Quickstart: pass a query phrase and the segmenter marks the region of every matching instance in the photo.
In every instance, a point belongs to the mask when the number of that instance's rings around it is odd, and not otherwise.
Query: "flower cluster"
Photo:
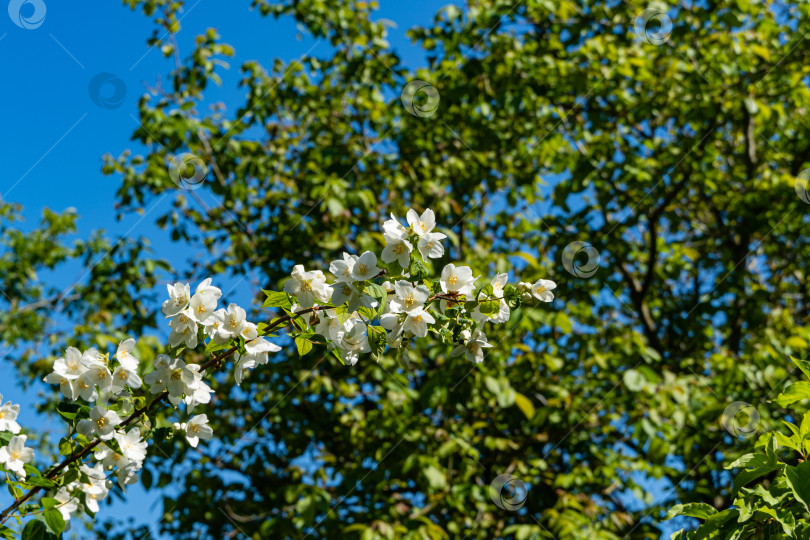
[[[464,356],[474,363],[483,362],[485,349],[492,347],[485,333],[488,324],[504,324],[524,302],[552,302],[555,283],[547,280],[509,285],[506,272],[483,281],[470,267],[449,262],[431,279],[432,266],[445,257],[444,234],[436,231],[435,214],[429,209],[420,214],[409,209],[404,225],[394,214],[382,225],[385,244],[381,252],[345,253],[329,264],[330,278],[320,270],[306,270],[303,265],[295,265],[281,292],[267,291],[264,306],[283,311],[268,324],[248,322],[246,310],[233,303],[219,308],[222,291],[205,278],[193,292],[187,282],[167,285],[169,298],[161,305],[170,329],[167,354],[157,354],[151,363],[138,360],[135,339],[124,339],[114,352],[69,347],[43,380],[58,386],[65,399],[56,409],[69,425],[69,434],[59,442],[59,452],[67,458],[42,474],[31,463],[34,457],[16,420],[20,406],[9,403],[0,406],[0,467],[17,478],[8,480],[16,502],[0,515],[0,524],[39,490],[47,490],[49,495],[41,500],[49,532],[59,535],[76,511],[95,513],[117,483],[122,490],[137,481],[148,452],[149,441],[167,440],[179,434],[193,447],[214,436],[206,414],[190,415],[197,406],[211,403],[213,390],[204,378],[231,358],[235,383],[239,386],[251,369],[269,362],[269,354],[282,349],[266,339],[276,330],[287,326],[301,356],[320,346],[348,366],[356,364],[362,354],[382,355],[388,348],[405,351],[413,341],[434,334],[439,342],[447,344],[450,356]],[[149,416],[163,401],[185,410],[186,420],[153,427]],[[185,361],[183,352],[213,356],[202,365]],[[19,487],[30,490],[18,498]]]
[[[26,477],[25,464],[33,460],[34,450],[25,447],[27,435],[18,435],[22,428],[17,422],[20,406],[7,402],[2,405],[2,395],[0,395],[0,427],[0,441],[8,443],[0,448],[0,463],[9,471],[15,473],[18,477],[23,479]]]
[[[356,256],[346,253],[328,266],[334,280],[331,285],[321,270],[305,270],[303,265],[296,265],[284,287],[286,295],[269,290],[265,307],[282,307],[291,315],[317,312],[316,316],[301,319],[306,327],[293,334],[302,354],[311,349],[313,344],[322,343],[347,365],[354,365],[363,353],[382,354],[387,347],[399,348],[413,339],[426,337],[430,331],[437,334],[443,342],[456,344],[451,356],[465,355],[473,362],[483,362],[483,348],[491,347],[483,330],[485,323],[500,324],[508,321],[512,310],[529,301],[551,302],[555,282],[540,279],[533,285],[522,283],[517,287],[508,284],[508,273],[495,274],[489,284],[478,287],[479,276],[474,276],[472,268],[451,263],[444,266],[437,282],[429,279],[429,260],[442,258],[446,252],[441,242],[447,235],[434,231],[436,224],[434,212],[428,208],[420,215],[412,209],[407,212],[407,227],[394,215],[383,224],[383,235],[386,244],[379,257],[370,250]],[[378,319],[379,325],[371,324]]]
[[[43,379],[50,384],[59,384],[62,394],[71,401],[81,398],[86,401],[94,401],[102,394],[122,394],[127,387],[140,388],[143,383],[137,373],[139,362],[131,353],[136,343],[133,339],[127,339],[119,345],[115,355],[118,365],[111,372],[109,356],[93,348],[82,352],[72,346],[68,348],[64,357],[56,360],[53,367],[53,372]]]
[[[210,403],[213,390],[204,380],[204,367],[163,353],[157,356],[150,371],[141,377],[139,373],[141,362],[133,353],[136,343],[134,339],[126,339],[111,356],[94,348],[83,351],[69,346],[64,356],[54,361],[53,372],[44,377],[46,382],[59,385],[61,393],[72,404],[77,401],[90,402],[93,406],[65,406],[59,411],[71,424],[79,438],[63,440],[69,452],[76,443],[97,442],[92,455],[96,462],[93,467],[83,463],[76,469],[73,479],[60,487],[52,497],[59,503],[56,507],[66,521],[72,513],[80,509],[98,512],[98,502],[108,497],[114,478],[122,489],[136,482],[147,454],[147,437],[155,437],[154,429],[140,415],[146,407],[125,411],[125,404],[153,402],[163,398],[176,407],[183,403],[188,414],[198,405]],[[209,344],[223,347],[235,342],[240,344],[236,358],[238,383],[248,368],[268,362],[268,354],[281,349],[259,335],[258,326],[246,320],[246,311],[235,304],[217,310],[221,290],[212,286],[210,278],[200,283],[192,296],[189,284],[177,283],[168,286],[169,299],[161,307],[171,330],[168,341],[174,351],[193,350],[207,339]],[[11,438],[8,448],[0,448],[0,462],[20,480],[26,479],[23,464],[32,458],[32,450],[23,448],[25,435]],[[173,430],[183,435],[191,446],[196,447],[200,440],[213,438],[206,414],[197,414],[186,422],[174,424]],[[0,428],[6,427],[15,433],[20,432],[15,420],[19,407],[8,404],[0,409]],[[148,387],[148,396],[140,395],[144,382]]]

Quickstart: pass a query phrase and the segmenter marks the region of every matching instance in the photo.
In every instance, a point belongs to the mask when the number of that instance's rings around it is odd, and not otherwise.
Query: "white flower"
[[[14,434],[20,433],[21,427],[16,421],[20,410],[20,405],[13,405],[10,401],[0,406],[0,431],[8,431]],[[2,403],[2,395],[0,395],[0,403]]]
[[[187,408],[192,409],[197,403],[210,403],[211,388],[202,381],[202,375],[199,371],[200,366],[196,364],[186,364],[182,359],[171,359],[161,354],[155,364],[155,371],[144,376],[144,381],[150,385],[150,392],[154,394],[160,393],[165,388],[168,392],[169,401],[176,406],[182,401],[184,395]]]
[[[390,302],[391,312],[396,313],[408,312],[423,308],[425,303],[429,297],[429,291],[425,286],[421,285],[415,286],[406,281],[401,280],[396,282],[394,289],[396,293],[395,297]]]
[[[7,470],[16,473],[20,479],[26,479],[26,474],[24,468],[24,464],[30,462],[34,456],[34,450],[24,446],[27,439],[27,435],[14,435],[10,440],[7,446],[0,448],[0,464],[3,464]]]
[[[217,306],[217,297],[210,293],[202,292],[204,293],[197,292],[192,297],[189,303],[189,309],[185,312],[196,321],[201,323],[211,317],[215,311]]]
[[[197,287],[195,292],[198,294],[208,295],[213,296],[216,301],[223,295],[220,289],[211,285],[212,279],[210,278],[205,278]]]
[[[236,352],[235,357],[236,361],[234,375],[237,386],[239,386],[250,369],[251,369],[257,366],[256,360],[253,356],[248,354],[243,356]]]
[[[381,254],[382,261],[389,264],[396,260],[402,268],[408,268],[410,261],[410,255],[413,249],[412,244],[403,236],[390,236],[386,233],[384,237],[387,245],[383,250]]]
[[[165,379],[165,385],[170,397],[178,398],[185,394],[196,382],[195,373],[187,366],[183,360],[175,359],[168,367],[169,374]]]
[[[45,382],[49,384],[60,384],[60,390],[63,396],[71,401],[75,400],[77,395],[76,388],[76,381],[72,381],[54,372],[47,375],[43,380]]]
[[[110,492],[106,486],[106,477],[102,463],[98,463],[92,468],[86,465],[80,466],[80,471],[87,475],[89,482],[80,484],[80,489],[85,493],[85,504],[88,510],[94,513],[99,511],[98,501],[105,499]]]
[[[190,308],[179,313],[170,321],[169,325],[172,330],[169,336],[169,346],[176,347],[183,342],[187,348],[192,349],[196,347],[198,343],[198,329],[197,322],[191,309]]]
[[[138,478],[137,471],[141,469],[142,465],[132,463],[127,466],[122,468],[118,468],[116,472],[116,476],[119,484],[124,492],[126,492],[126,486],[138,483]]]
[[[136,343],[134,339],[130,338],[120,343],[115,354],[115,357],[118,361],[120,365],[129,371],[133,371],[137,370],[140,361],[130,353],[134,348]]]
[[[116,394],[120,393],[128,386],[134,389],[139,389],[142,385],[142,380],[135,371],[129,370],[123,366],[118,366],[112,374],[112,384],[110,388],[110,391]]]
[[[206,383],[202,381],[202,374],[196,374],[197,381],[187,389],[186,397],[184,399],[189,414],[198,404],[205,404],[210,403],[213,390]],[[199,368],[199,366],[195,364],[189,366],[189,368]],[[170,401],[174,400],[170,396]]]
[[[440,241],[447,237],[442,233],[426,233],[420,237],[418,244],[418,249],[424,259],[433,258],[441,258],[444,254],[444,248]]]
[[[471,269],[466,266],[461,266],[457,267],[453,264],[449,264],[443,269],[440,280],[441,286],[444,293],[454,292],[460,295],[472,295],[475,286],[474,283],[477,278],[473,277]]]
[[[169,374],[169,370],[168,368],[172,361],[172,360],[168,355],[160,354],[157,357],[154,363],[154,371],[146,374],[143,379],[145,383],[149,384],[151,393],[155,394],[163,392],[164,380]]]
[[[94,482],[82,485],[82,490],[85,494],[85,505],[87,509],[94,513],[98,513],[100,509],[98,502],[105,499],[108,495],[109,491],[105,485],[105,483],[97,482]]]
[[[178,282],[173,285],[167,285],[167,288],[170,298],[163,303],[162,307],[162,311],[167,318],[173,317],[182,311],[185,310],[190,299],[190,285],[181,283]]]
[[[77,381],[82,381],[90,386],[97,385],[100,391],[110,391],[112,386],[112,375],[109,369],[105,363],[99,360],[89,360],[89,356],[85,356],[85,362],[87,367],[87,371],[81,375]]]
[[[218,336],[221,340],[226,341],[231,338],[238,337],[245,329],[247,325],[245,310],[234,303],[231,303],[223,314],[223,321],[217,331]]]
[[[84,352],[82,356],[82,362],[85,367],[85,371],[73,382],[73,392],[74,396],[78,396],[87,401],[92,401],[96,399],[98,395],[95,387],[98,386],[101,391],[109,391],[112,385],[112,375],[106,363],[108,359],[99,353],[94,347]],[[67,388],[62,387],[64,394]],[[55,381],[55,378],[50,378],[51,382]]]
[[[101,462],[105,468],[112,469],[116,467],[121,468],[125,468],[130,464],[130,460],[122,453],[114,451],[111,447],[104,443],[101,443],[94,452],[94,456],[96,460]]]
[[[60,511],[64,520],[69,521],[71,517],[71,514],[77,511],[78,507],[75,496],[71,496],[68,491],[67,487],[63,486],[52,496],[59,504],[55,508]]]
[[[145,459],[146,455],[147,444],[141,437],[139,428],[135,427],[125,434],[116,433],[115,438],[118,443],[121,450],[127,459],[131,461],[140,463]]]
[[[361,321],[354,319],[349,319],[342,325],[336,341],[337,346],[343,351],[343,360],[348,365],[352,365],[356,364],[360,354],[370,352],[370,346],[368,342],[366,325]]]
[[[86,401],[94,401],[99,396],[95,388],[94,376],[88,372],[84,372],[77,380],[73,382],[72,392],[74,397],[72,399],[79,397]],[[60,383],[60,388],[67,398],[64,386]]]
[[[108,440],[114,437],[115,427],[121,423],[121,418],[113,411],[104,410],[101,406],[95,406],[90,413],[90,418],[81,420],[77,425],[77,431],[91,440],[96,435],[103,440]]]
[[[213,430],[208,425],[208,420],[206,414],[201,415],[197,415],[191,418],[188,423],[181,425],[185,431],[185,435],[189,444],[196,448],[201,438],[207,440],[213,438]]]
[[[550,291],[556,288],[556,283],[549,280],[540,279],[532,285],[531,292],[532,295],[539,300],[545,302],[551,302],[554,298],[554,294]]]
[[[245,347],[247,353],[255,358],[257,364],[266,364],[268,361],[268,353],[273,352],[280,352],[281,347],[268,341],[263,337],[259,337],[249,342],[246,342]]]
[[[401,346],[401,342],[404,326],[404,319],[400,319],[398,315],[395,319],[384,321],[382,317],[380,319],[382,326],[388,330],[386,337],[387,345],[392,348],[398,348]]]
[[[466,355],[468,359],[474,363],[481,363],[484,357],[483,348],[492,347],[492,345],[487,342],[487,338],[480,330],[476,330],[465,344],[458,345],[451,353],[452,357],[458,356],[462,354]]]
[[[225,343],[229,338],[229,336],[220,336],[218,332],[221,326],[224,324],[226,311],[223,307],[212,313],[211,316],[202,323],[204,327],[204,333],[210,338],[214,339],[215,342],[220,343]]]
[[[509,306],[503,298],[504,294],[504,288],[508,281],[508,273],[502,273],[496,275],[491,281],[493,291],[491,297],[499,300],[499,309],[497,314],[484,314],[480,312],[479,305],[475,308],[471,315],[473,319],[479,322],[484,321],[489,321],[493,323],[504,323],[509,320],[511,313]],[[478,296],[479,301],[484,301],[487,297],[482,291]]]
[[[407,312],[407,316],[404,322],[403,329],[410,332],[418,337],[426,337],[428,325],[435,323],[435,319],[426,311],[422,307]]]
[[[296,296],[300,305],[304,308],[310,308],[314,306],[316,300],[320,303],[328,303],[332,294],[332,287],[326,284],[325,275],[319,270],[305,272],[303,265],[295,265],[291,274],[292,278],[285,283],[284,290],[289,294]]]
[[[377,266],[377,257],[372,251],[366,251],[358,257],[352,270],[351,274],[354,279],[362,281],[371,279],[377,276],[380,272],[380,270]]]
[[[407,212],[406,217],[409,224],[415,233],[420,237],[427,233],[430,233],[435,226],[435,219],[434,212],[430,209],[426,209],[420,216],[412,209]]]
[[[82,362],[82,354],[76,347],[68,347],[64,358],[59,358],[54,363],[53,372],[69,380],[75,380],[86,370]]]
[[[384,222],[383,226],[384,236],[386,236],[386,242],[390,236],[390,238],[407,238],[407,228],[403,226],[395,215],[391,212],[391,219]]]
[[[329,268],[330,272],[334,275],[337,281],[343,283],[350,283],[356,280],[352,276],[352,272],[356,262],[357,257],[344,252],[343,255],[343,260],[336,260],[331,263]]]
[[[361,306],[369,308],[373,308],[377,305],[377,301],[373,297],[358,290],[356,284],[345,283],[336,283],[333,288],[334,290],[331,299],[333,305],[338,306],[348,302],[348,311],[351,312],[357,311]]]
[[[320,335],[331,341],[335,341],[336,340],[341,329],[341,324],[333,309],[330,309],[319,312],[320,316],[319,320],[314,329],[315,333]],[[328,345],[334,346],[330,342]]]
[[[491,281],[491,283],[493,290],[492,296],[496,298],[504,298],[504,288],[508,282],[508,273],[501,273],[495,275]]]

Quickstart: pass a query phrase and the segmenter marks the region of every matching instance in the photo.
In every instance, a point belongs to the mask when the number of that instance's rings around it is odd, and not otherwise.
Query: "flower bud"
[[[530,291],[531,289],[531,284],[526,282],[520,282],[518,285],[518,289],[521,291]]]
[[[521,296],[522,300],[524,303],[528,303],[532,301],[533,297],[530,293],[526,292],[523,292]]]
[[[471,334],[470,331],[465,329],[466,330],[461,331],[459,335],[460,339],[465,342],[469,340],[471,338]]]

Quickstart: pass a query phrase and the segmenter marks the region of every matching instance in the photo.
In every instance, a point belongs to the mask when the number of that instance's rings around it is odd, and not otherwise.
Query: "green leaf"
[[[664,518],[665,521],[673,518],[677,516],[685,516],[692,517],[704,520],[713,515],[718,513],[716,509],[710,505],[705,503],[688,503],[686,504],[678,504],[669,509]]]
[[[342,353],[340,349],[336,347],[330,351],[333,356],[339,360],[341,364],[345,365],[345,361],[343,359]]]
[[[209,354],[218,351],[223,350],[228,348],[228,342],[222,343],[217,343],[214,339],[210,339],[205,348],[204,354]]]
[[[50,540],[56,538],[55,536],[48,531],[44,522],[37,520],[30,520],[26,525],[22,532],[22,540]]]
[[[288,309],[292,307],[292,303],[289,296],[286,292],[281,292],[266,290],[263,291],[267,297],[265,301],[262,305],[262,308],[271,308],[275,307]]]
[[[367,283],[365,289],[368,294],[378,300],[382,298],[387,297],[387,291],[381,286],[374,283]]]
[[[798,359],[790,355],[790,358],[800,369],[806,377],[810,379],[810,363],[806,360]]]
[[[689,540],[702,540],[709,537],[713,533],[715,532],[727,522],[735,518],[739,515],[739,511],[735,509],[728,509],[721,512],[709,516],[703,524],[695,531],[694,535]]]
[[[795,466],[785,465],[785,475],[787,483],[795,496],[804,506],[810,513],[810,461],[806,461]]]
[[[513,310],[518,308],[522,303],[522,295],[516,287],[512,285],[506,285],[504,288],[504,299],[507,304],[509,308]]]
[[[431,489],[440,490],[446,487],[446,477],[444,473],[433,465],[429,465],[423,469],[423,473],[427,479]]]
[[[387,334],[384,328],[377,326],[368,326],[368,339],[371,350],[371,354],[378,358],[383,355],[386,349],[387,343],[386,336]]]
[[[411,280],[420,280],[424,278],[429,276],[429,271],[426,265],[422,262],[417,259],[413,259],[411,263],[409,271]]]
[[[643,374],[639,370],[633,369],[628,369],[623,375],[623,381],[628,390],[633,392],[637,392],[643,389],[647,381]]]
[[[802,400],[810,399],[810,382],[802,381],[798,381],[789,385],[785,391],[777,396],[773,401],[783,407]]]
[[[305,337],[299,336],[295,338],[295,342],[299,356],[302,357],[309,353],[313,348],[313,344]]]
[[[382,313],[385,308],[387,301],[388,294],[386,290],[382,287],[374,283],[367,283],[365,290],[371,296],[376,299],[379,304],[374,310],[378,313]]]
[[[531,400],[524,395],[518,392],[515,392],[515,403],[518,407],[523,413],[527,419],[531,420],[534,416],[536,410]]]
[[[77,403],[61,402],[57,405],[56,409],[59,415],[69,421],[72,421],[76,419],[76,417],[82,406]]]
[[[38,476],[28,476],[24,482],[26,484],[46,488],[53,488],[56,484],[52,481],[48,480]]]
[[[68,469],[68,470],[62,478],[62,484],[65,485],[69,484],[75,481],[79,478],[79,472],[78,468],[73,467]]]
[[[54,534],[58,535],[64,531],[66,526],[64,519],[60,511],[52,508],[47,510],[43,513],[43,517],[49,531]]]
[[[499,312],[500,304],[500,300],[489,300],[487,301],[480,302],[478,306],[480,313],[487,315],[494,315]]]

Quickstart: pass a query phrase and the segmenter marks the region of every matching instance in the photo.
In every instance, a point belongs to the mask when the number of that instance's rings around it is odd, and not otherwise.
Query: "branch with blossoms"
[[[168,340],[170,354],[158,354],[150,371],[142,375],[134,338],[122,341],[114,352],[69,347],[44,380],[59,387],[64,400],[56,407],[69,432],[58,443],[63,460],[43,472],[33,465],[34,455],[17,421],[20,406],[7,403],[0,408],[0,470],[5,471],[13,502],[0,513],[0,538],[58,538],[69,526],[71,518],[77,511],[93,517],[116,482],[123,491],[138,480],[151,444],[183,436],[192,447],[214,436],[206,414],[191,414],[199,407],[210,403],[213,391],[205,380],[231,361],[235,382],[239,386],[253,369],[269,362],[269,355],[282,349],[267,339],[284,327],[301,357],[316,349],[331,355],[345,365],[354,366],[364,354],[379,357],[389,349],[406,350],[413,341],[430,336],[452,347],[450,356],[465,356],[474,363],[483,362],[485,348],[492,347],[485,334],[486,324],[504,324],[523,302],[552,302],[555,283],[548,280],[510,285],[506,273],[498,274],[481,286],[469,266],[447,264],[436,278],[431,278],[432,259],[443,258],[445,235],[435,231],[435,214],[429,209],[420,215],[412,209],[407,214],[407,228],[394,216],[383,224],[385,246],[379,257],[369,250],[359,255],[344,254],[328,266],[334,280],[328,280],[322,271],[296,265],[281,291],[265,290],[264,307],[278,310],[278,316],[266,323],[247,322],[245,310],[234,303],[218,309],[221,292],[208,277],[191,293],[190,284],[178,283],[168,286],[169,299],[161,307],[171,330]],[[149,417],[166,404],[173,407],[178,421],[153,424]],[[183,354],[211,356],[203,364],[185,363]],[[5,524],[14,516],[22,530],[18,532]]]

